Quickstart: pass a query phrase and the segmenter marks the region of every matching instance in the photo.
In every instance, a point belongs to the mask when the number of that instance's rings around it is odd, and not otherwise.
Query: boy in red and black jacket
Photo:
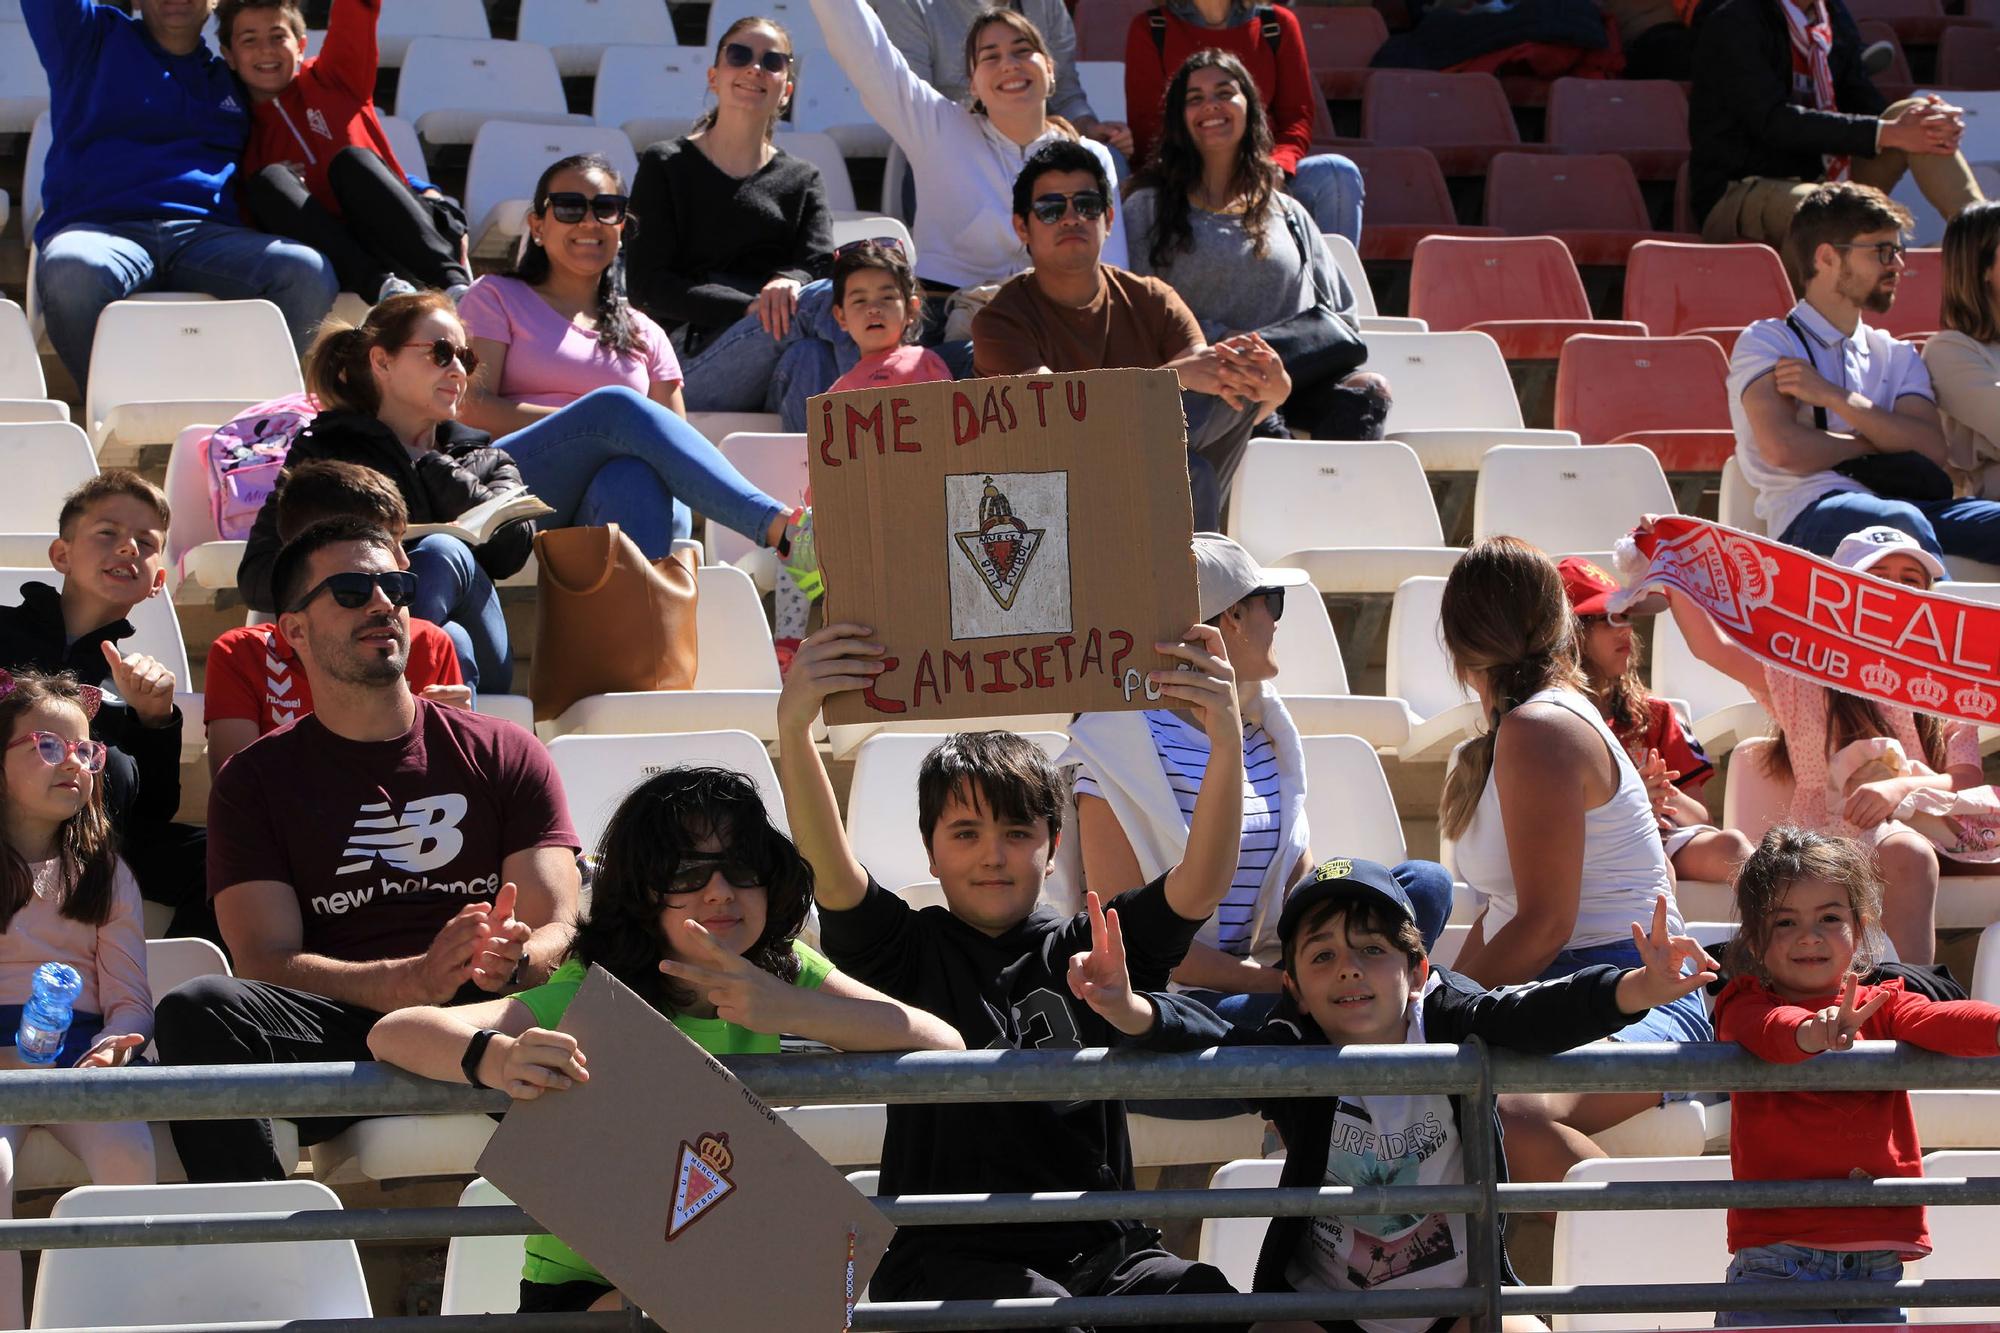
[[[344,288],[372,301],[415,288],[463,289],[471,280],[464,248],[465,220],[459,205],[397,160],[373,103],[377,66],[376,28],[382,0],[335,0],[319,55],[304,58],[305,20],[295,0],[223,0],[217,9],[218,41],[224,58],[252,99],[252,129],[240,172],[244,210],[261,229],[305,242],[328,255]]]

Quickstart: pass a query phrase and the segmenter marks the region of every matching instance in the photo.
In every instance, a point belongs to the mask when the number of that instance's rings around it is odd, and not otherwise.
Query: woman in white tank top
[[[1667,897],[1670,930],[1683,929],[1646,785],[1583,691],[1575,626],[1558,570],[1545,554],[1516,538],[1498,537],[1475,544],[1453,569],[1442,599],[1441,632],[1459,678],[1481,698],[1489,720],[1485,733],[1460,747],[1446,785],[1440,824],[1445,837],[1455,840],[1457,870],[1481,896],[1485,907],[1452,969],[1490,987],[1570,974],[1590,964],[1639,965],[1631,926],[1650,921],[1657,898]],[[1522,1178],[1558,1178],[1568,1162],[1599,1153],[1583,1138],[1660,1103],[1655,1094],[1583,1094],[1502,1100],[1530,1124],[1509,1120],[1510,1159],[1531,1155],[1547,1174],[1523,1163]],[[1616,1036],[1623,1041],[1693,1041],[1714,1039],[1699,993],[1650,1012]]]

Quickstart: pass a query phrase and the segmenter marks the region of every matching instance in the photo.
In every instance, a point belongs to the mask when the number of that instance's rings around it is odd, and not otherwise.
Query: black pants
[[[337,218],[310,195],[303,184],[286,165],[272,164],[245,183],[244,202],[260,230],[303,242],[324,253],[333,264],[343,289],[373,300],[388,277],[397,276],[419,287],[443,289],[470,283],[457,236],[436,217],[429,201],[419,197],[372,150],[353,145],[338,152],[330,165],[328,179],[344,216]]]
[[[1089,1289],[1074,1289],[1030,1267],[970,1251],[926,1249],[923,1262],[903,1280],[886,1279],[879,1270],[869,1287],[871,1299],[883,1301],[1042,1298],[1093,1296],[1235,1294],[1235,1290],[1218,1268],[1180,1258],[1167,1250],[1154,1248],[1130,1253]],[[1132,1327],[1142,1333],[1230,1333],[1243,1325],[1167,1323]],[[1054,1333],[1086,1333],[1080,1326],[1069,1326]]]
[[[160,999],[155,1012],[155,1038],[162,1065],[234,1065],[372,1060],[365,1038],[380,1013],[295,989],[233,977],[207,976],[185,983]],[[268,1119],[173,1121],[171,1131],[190,1183],[287,1179],[298,1163],[278,1160]],[[300,1143],[307,1146],[334,1136],[359,1118],[298,1121]]]

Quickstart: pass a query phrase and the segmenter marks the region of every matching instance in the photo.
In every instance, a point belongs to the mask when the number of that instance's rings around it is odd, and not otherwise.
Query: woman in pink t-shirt
[[[466,292],[458,307],[478,362],[458,417],[514,456],[531,490],[558,510],[547,526],[592,526],[615,522],[655,559],[692,530],[692,509],[765,545],[778,546],[798,512],[753,487],[684,417],[681,369],[665,331],[625,299],[623,240],[638,223],[615,167],[599,155],[581,154],[560,159],[541,174],[529,213],[524,254],[511,274],[482,277]]]

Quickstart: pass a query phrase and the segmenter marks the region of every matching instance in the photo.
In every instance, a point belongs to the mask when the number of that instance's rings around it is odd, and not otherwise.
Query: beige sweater
[[[1923,353],[1943,420],[1950,468],[1961,495],[2000,500],[2000,343],[1981,343],[1957,331],[1943,331],[1931,337]]]

